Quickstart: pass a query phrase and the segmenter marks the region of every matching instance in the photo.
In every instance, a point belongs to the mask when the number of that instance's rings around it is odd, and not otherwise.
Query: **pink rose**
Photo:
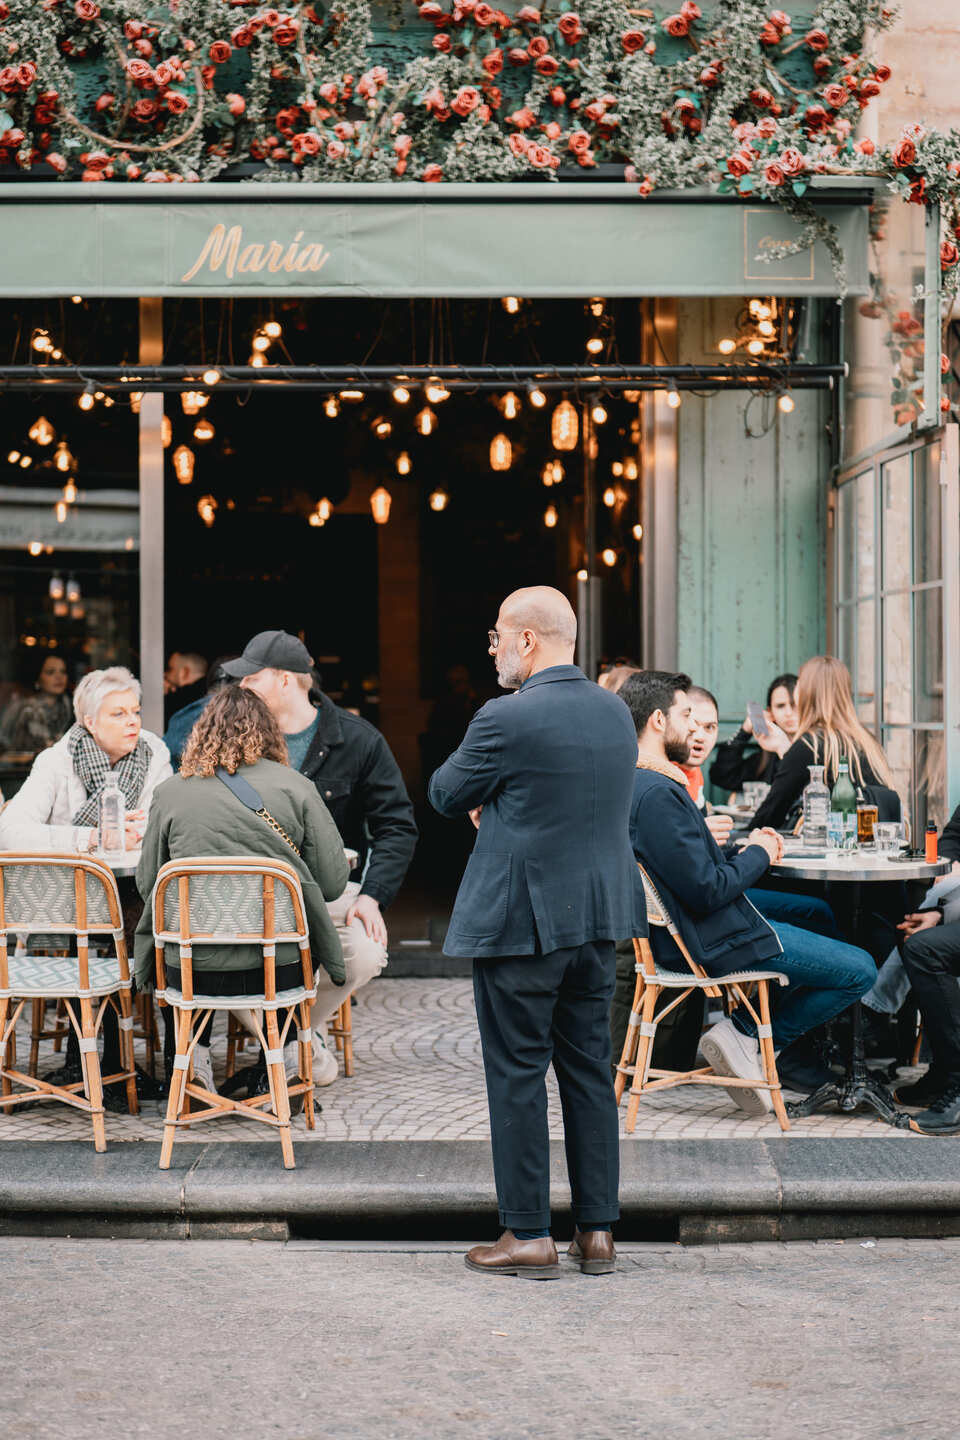
[[[586,131],[580,130],[571,131],[568,137],[568,147],[573,153],[578,154],[590,148],[590,136]]]
[[[771,139],[776,133],[777,128],[776,121],[771,117],[767,116],[762,118],[757,122],[756,129],[757,136],[764,139]]]
[[[487,27],[491,25],[496,18],[496,12],[488,3],[484,3],[484,0],[480,0],[473,12],[476,23],[482,27]]]
[[[292,146],[304,155],[313,156],[317,155],[321,147],[320,137],[314,132],[302,132],[292,137]]]
[[[772,161],[765,166],[764,175],[766,182],[772,186],[779,186],[784,182],[785,176],[783,170],[776,161]]]
[[[334,133],[340,140],[345,141],[354,139],[356,134],[355,126],[352,122],[346,121],[340,121],[333,127]]]
[[[467,116],[480,104],[481,98],[480,92],[473,86],[465,86],[460,89],[451,103],[451,109],[460,116]]]
[[[526,4],[516,15],[516,21],[527,24],[539,24],[541,19],[541,12],[533,7]]]
[[[671,36],[675,38],[683,38],[689,34],[689,22],[684,15],[678,13],[667,17],[662,23],[662,28]]]
[[[92,0],[76,0],[74,8],[76,14],[81,21],[91,21],[97,19],[100,15],[100,7]]]
[[[913,164],[916,159],[916,147],[912,139],[908,137],[902,137],[893,148],[891,152],[891,159],[895,167],[904,168]]]
[[[823,92],[824,99],[831,108],[838,109],[844,105],[849,98],[849,92],[845,86],[837,83],[833,83],[826,86]]]
[[[793,147],[786,147],[777,158],[777,163],[785,176],[792,177],[802,174],[806,169],[806,158],[802,152]]]
[[[680,14],[691,23],[701,18],[701,8],[692,0],[684,0],[681,6]]]
[[[408,156],[412,146],[412,138],[407,134],[400,134],[395,139],[393,143],[393,149],[399,159],[404,160]]]
[[[516,126],[521,130],[525,130],[531,128],[534,123],[536,118],[533,113],[529,108],[524,107],[518,110],[511,115],[507,117],[507,122]]]
[[[810,49],[815,52],[821,52],[826,50],[829,45],[829,40],[827,35],[823,30],[814,28],[810,30],[805,37],[805,42]]]
[[[326,149],[327,157],[332,160],[340,159],[345,153],[346,148],[342,141],[335,139],[328,142]]]
[[[753,156],[748,152],[742,150],[737,152],[727,160],[727,169],[730,175],[735,178],[739,178],[745,175],[753,168]]]
[[[142,86],[153,80],[153,73],[150,66],[143,60],[139,58],[131,58],[126,63],[125,69],[128,76],[135,84]]]
[[[951,268],[957,264],[960,259],[960,251],[954,241],[944,240],[940,246],[940,264],[943,271]]]
[[[60,174],[64,173],[67,167],[67,162],[64,156],[57,152],[50,152],[44,157],[47,164],[53,168],[56,173]]]
[[[876,149],[875,142],[869,138],[864,138],[854,143],[854,150],[858,153],[867,156],[874,154]]]
[[[443,177],[442,167],[436,163],[431,163],[425,167],[421,177],[422,181],[429,183],[435,183],[441,181]]]
[[[645,42],[645,36],[643,32],[636,30],[631,30],[621,34],[621,44],[624,51],[628,55],[636,53],[642,49]]]
[[[233,31],[231,35],[231,43],[236,48],[245,48],[250,46],[254,37],[254,31],[250,25],[242,25]]]
[[[319,87],[319,96],[329,104],[333,104],[337,103],[339,91],[336,85],[330,82],[326,82]]]
[[[189,107],[190,102],[188,97],[181,92],[172,90],[167,92],[165,99],[166,106],[169,112],[174,115],[179,115],[184,113]]]
[[[554,56],[545,55],[536,60],[534,67],[537,73],[545,77],[550,78],[557,74],[559,67],[559,63]]]
[[[448,53],[451,48],[451,40],[449,35],[445,33],[440,33],[433,37],[432,44],[432,48],[441,53]]]
[[[530,57],[535,59],[549,52],[549,43],[545,36],[538,35],[531,38],[527,48],[527,52]]]
[[[781,10],[774,10],[769,17],[771,22],[781,30],[785,30],[791,26],[791,17]]]
[[[574,45],[581,39],[584,32],[579,16],[574,12],[566,12],[560,16],[557,22],[557,27],[567,44]]]
[[[425,93],[423,97],[423,103],[428,113],[445,109],[445,98],[440,88],[435,86]]]
[[[526,49],[516,47],[511,49],[507,53],[507,58],[510,64],[514,66],[519,67],[527,64],[530,58]]]

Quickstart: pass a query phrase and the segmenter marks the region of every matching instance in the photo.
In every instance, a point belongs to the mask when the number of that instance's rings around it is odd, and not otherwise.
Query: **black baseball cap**
[[[312,660],[304,644],[296,637],[282,630],[269,630],[257,634],[248,643],[240,656],[223,664],[222,672],[234,680],[267,669],[282,670],[297,673],[309,673],[312,669]]]

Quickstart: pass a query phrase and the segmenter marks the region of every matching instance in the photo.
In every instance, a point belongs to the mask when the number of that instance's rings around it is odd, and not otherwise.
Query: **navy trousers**
[[[619,1125],[611,1072],[609,1017],[615,982],[615,942],[597,941],[538,955],[476,959],[472,971],[488,1096],[494,1168],[501,1225],[532,1230],[550,1227],[549,1149],[545,1076],[552,1063],[561,1096],[567,1164],[575,1222],[582,1226],[609,1224],[618,1218]]]

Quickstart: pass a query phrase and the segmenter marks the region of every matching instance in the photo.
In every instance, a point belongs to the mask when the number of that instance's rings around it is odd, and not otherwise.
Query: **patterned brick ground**
[[[355,1075],[317,1093],[324,1108],[311,1137],[301,1117],[293,1123],[297,1140],[485,1139],[489,1131],[482,1067],[470,981],[458,979],[382,979],[361,992],[354,1010]],[[719,1088],[690,1086],[643,1099],[633,1139],[739,1139],[780,1135],[775,1118],[747,1118]],[[66,1106],[44,1102],[0,1117],[0,1139],[84,1139],[90,1136],[89,1121]],[[793,1123],[794,1136],[916,1138],[883,1124],[866,1111],[849,1117],[830,1112]],[[146,1103],[139,1117],[107,1114],[107,1133],[110,1140],[158,1140],[162,1129],[157,1104]],[[276,1143],[272,1132],[251,1122],[229,1119],[214,1121],[182,1134],[181,1143],[241,1138]],[[551,1071],[548,1082],[551,1136],[562,1136],[559,1102]],[[214,1064],[218,1081],[224,1072],[225,1038],[218,1030],[214,1040]],[[55,1065],[50,1041],[42,1045],[39,1073]],[[23,1026],[21,1061],[29,1051],[28,1036]]]

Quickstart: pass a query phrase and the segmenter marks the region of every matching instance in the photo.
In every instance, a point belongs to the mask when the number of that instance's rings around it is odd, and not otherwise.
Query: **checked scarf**
[[[87,795],[85,802],[72,817],[72,824],[95,826],[99,824],[99,809],[100,795],[111,768],[108,757],[85,727],[77,723],[72,726],[67,736],[67,747],[76,773],[84,785]],[[150,762],[150,748],[141,737],[134,750],[119,761],[113,768],[128,810],[137,810]]]

